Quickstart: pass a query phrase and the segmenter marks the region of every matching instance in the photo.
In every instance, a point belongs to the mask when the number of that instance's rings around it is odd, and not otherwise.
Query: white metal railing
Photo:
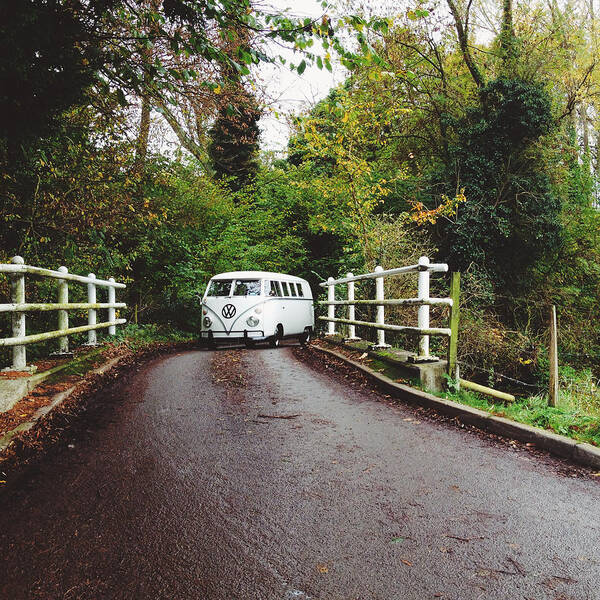
[[[345,278],[337,279],[330,278],[325,282],[320,283],[320,286],[328,288],[328,300],[318,302],[328,306],[328,315],[318,318],[328,322],[328,330],[326,335],[336,335],[335,323],[349,324],[349,340],[356,340],[356,325],[377,329],[377,341],[376,348],[385,348],[390,346],[385,342],[385,331],[411,332],[420,334],[418,361],[431,359],[429,352],[429,335],[451,336],[455,334],[451,328],[430,328],[430,306],[442,305],[452,307],[454,303],[453,298],[430,298],[430,272],[448,272],[448,264],[431,264],[428,257],[422,256],[417,265],[385,270],[380,266],[376,267],[374,272],[356,276],[349,272]],[[398,299],[384,299],[384,278],[414,272],[418,273],[418,293],[416,298]],[[419,306],[417,327],[385,323],[385,306]],[[357,281],[371,280],[375,278],[376,288],[375,299],[356,300],[354,286]],[[377,305],[376,322],[359,321],[355,319],[355,305]],[[347,300],[335,300],[335,285],[347,284]],[[335,306],[348,306],[348,318],[335,318]]]
[[[116,288],[126,288],[125,284],[116,282],[113,278],[106,280],[97,279],[92,272],[86,277],[72,274],[62,265],[57,271],[26,265],[22,257],[16,255],[9,264],[0,264],[0,273],[6,273],[11,279],[11,304],[0,304],[0,312],[8,312],[12,314],[12,337],[0,338],[0,347],[13,347],[11,370],[27,371],[26,356],[26,345],[58,338],[60,354],[69,353],[68,335],[84,332],[88,333],[88,345],[97,345],[97,329],[107,329],[110,335],[116,335],[116,326],[125,323],[126,319],[116,318],[116,309],[126,307],[126,303],[116,302]],[[46,278],[58,279],[57,303],[27,303],[25,299],[25,275],[31,275]],[[58,311],[58,330],[29,335],[26,334],[26,312]],[[69,281],[87,284],[88,301],[84,303],[69,303]],[[83,326],[69,327],[68,310],[87,310],[88,324]],[[106,287],[108,291],[108,302],[97,302],[96,287]],[[101,309],[108,309],[107,322],[97,322],[97,311]]]

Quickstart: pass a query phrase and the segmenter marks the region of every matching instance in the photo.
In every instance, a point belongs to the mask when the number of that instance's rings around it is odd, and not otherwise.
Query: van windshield
[[[207,296],[229,296],[233,280],[212,280],[209,285],[207,292]]]
[[[260,296],[261,292],[261,284],[260,280],[236,280],[234,289],[233,294],[235,296]]]

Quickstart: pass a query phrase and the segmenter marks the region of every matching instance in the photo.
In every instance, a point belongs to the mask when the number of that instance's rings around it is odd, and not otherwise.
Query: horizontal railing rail
[[[385,342],[385,331],[414,333],[420,336],[417,360],[425,361],[435,359],[429,355],[429,336],[445,336],[450,338],[449,347],[449,363],[456,358],[456,342],[458,322],[458,274],[453,274],[452,291],[451,297],[443,298],[430,298],[430,272],[448,272],[448,264],[430,263],[428,257],[422,256],[416,265],[384,270],[380,265],[373,272],[354,276],[351,272],[344,278],[335,279],[331,277],[318,285],[328,288],[328,299],[318,303],[328,307],[328,316],[320,316],[319,319],[328,323],[327,335],[336,335],[335,323],[345,324],[349,326],[349,340],[358,340],[356,333],[356,326],[377,329],[377,348],[385,348],[390,346]],[[418,298],[408,298],[386,299],[384,295],[384,278],[409,273],[418,273]],[[417,326],[385,323],[385,306],[418,306]],[[430,327],[430,315],[429,310],[431,306],[447,306],[451,308],[450,327]],[[375,299],[355,299],[355,282],[375,279]],[[377,306],[376,322],[355,320],[355,305]],[[335,286],[347,284],[347,299],[335,300]],[[348,306],[348,318],[336,317],[335,310],[337,306]]]
[[[387,306],[406,305],[412,306],[425,305],[433,306],[440,305],[452,306],[453,303],[451,298],[432,298],[426,299],[410,298],[408,299],[396,299],[370,300],[337,300],[329,302],[330,301],[319,301],[320,304],[333,305],[335,306],[340,305],[379,305]]]
[[[116,289],[123,289],[127,286],[111,278],[107,280],[97,279],[92,272],[87,277],[69,273],[67,268],[63,266],[56,270],[48,269],[26,265],[21,257],[15,256],[10,264],[0,264],[0,272],[11,278],[11,303],[0,304],[0,313],[12,313],[12,337],[0,337],[0,347],[12,347],[12,363],[11,370],[23,371],[27,370],[26,345],[54,339],[59,339],[59,354],[69,354],[68,335],[88,332],[87,345],[93,346],[97,344],[97,330],[108,329],[109,335],[116,335],[116,326],[126,323],[126,319],[116,317],[116,309],[126,308],[126,302],[116,302]],[[57,302],[49,303],[27,303],[25,299],[25,275],[58,280],[57,293]],[[26,335],[26,314],[33,312],[49,312],[58,311],[58,329],[34,334]],[[87,302],[69,302],[69,281],[87,285]],[[83,310],[87,311],[88,325],[69,327],[68,311]],[[108,297],[106,302],[97,302],[97,287],[107,288]],[[97,321],[97,310],[107,310],[107,320],[102,322]]]
[[[327,317],[319,317],[325,321],[329,321],[335,323],[349,324],[351,325],[369,327],[380,330],[416,333],[421,334],[445,336],[450,336],[451,332],[450,328],[425,328],[416,326],[406,326],[387,324],[383,324],[340,318],[330,319]]]
[[[0,338],[0,347],[5,347],[25,345],[62,337],[68,335],[106,328],[126,323],[126,319],[117,319],[113,321],[98,323],[92,325],[73,327],[63,330],[58,330],[37,334],[26,335],[22,337],[4,338]]]
[[[0,304],[0,312],[41,312],[59,310],[72,310],[93,309],[126,308],[126,303],[119,303],[65,303],[61,304],[53,303],[35,303],[13,304]]]
[[[418,264],[409,266],[385,270],[377,271],[370,273],[354,276],[354,275],[339,279],[330,281],[328,280],[319,284],[322,287],[366,280],[376,279],[380,277],[384,277],[421,271],[438,272],[448,272],[448,264],[436,264],[434,263],[427,266]]]
[[[122,289],[126,288],[126,284],[121,283],[109,280],[103,280],[92,277],[88,276],[83,276],[72,274],[67,271],[58,271],[22,264],[0,264],[0,273],[15,274],[24,273],[32,275],[82,283],[93,283],[97,286],[118,288]]]

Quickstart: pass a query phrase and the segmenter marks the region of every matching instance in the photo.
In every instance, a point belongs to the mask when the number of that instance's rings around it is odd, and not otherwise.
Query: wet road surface
[[[246,351],[187,352],[151,362],[125,383],[107,390],[105,418],[46,460],[0,502],[0,599],[54,598],[335,600],[512,599],[595,600],[600,598],[600,487],[595,481],[558,475],[551,462],[525,452],[517,452],[450,425],[420,418],[414,410],[382,401],[382,397],[314,370],[296,358],[292,347]]]

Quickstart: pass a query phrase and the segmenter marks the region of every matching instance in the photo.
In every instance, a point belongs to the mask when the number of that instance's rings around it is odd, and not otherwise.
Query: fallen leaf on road
[[[260,413],[256,416],[260,418],[281,419],[292,419],[297,417],[301,415],[299,414],[282,415],[262,414]]]
[[[401,559],[401,562],[407,566],[413,566],[411,562],[405,559]]]
[[[564,577],[553,575],[552,578],[568,584],[572,584],[577,583],[577,580],[574,579],[570,577]]]
[[[401,543],[406,540],[405,539],[404,537],[394,537],[396,538],[391,538],[393,539],[389,542],[392,543]]]
[[[469,542],[473,540],[474,539],[484,539],[483,537],[467,538],[457,536],[448,534],[444,535],[446,537],[460,541],[465,542]]]
[[[317,565],[317,569],[319,573],[324,574],[328,573],[329,572],[328,567],[327,565]]]
[[[523,566],[519,562],[514,559],[510,557],[507,557],[507,561],[511,564],[513,565],[516,570],[521,576],[525,576],[526,572]]]

